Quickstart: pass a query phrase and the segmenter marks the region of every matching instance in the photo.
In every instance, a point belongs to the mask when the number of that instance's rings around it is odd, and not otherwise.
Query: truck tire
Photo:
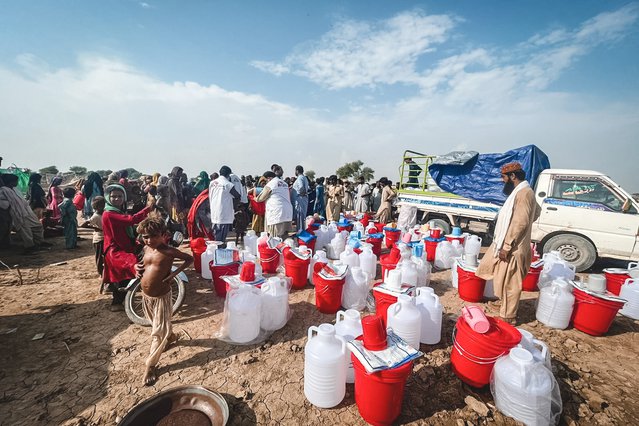
[[[449,224],[449,223],[442,219],[439,219],[435,218],[437,219],[432,219],[427,222],[427,224],[431,222],[435,224],[435,226],[443,230],[443,235],[447,235],[451,233],[451,228]]]
[[[553,250],[559,251],[564,260],[574,265],[577,272],[582,272],[590,268],[594,263],[597,257],[597,253],[593,244],[586,239],[578,235],[570,234],[560,234],[552,237],[544,244],[543,249],[544,254]]]

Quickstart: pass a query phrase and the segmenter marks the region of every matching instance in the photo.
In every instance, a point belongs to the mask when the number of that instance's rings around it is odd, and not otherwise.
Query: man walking
[[[482,259],[476,272],[477,276],[486,280],[493,279],[495,295],[500,299],[499,310],[500,317],[511,324],[515,325],[522,287],[522,282],[529,269],[531,261],[531,231],[533,222],[537,219],[540,213],[540,208],[535,199],[534,193],[526,179],[525,173],[520,163],[514,162],[504,165],[501,169],[501,175],[504,186],[503,191],[508,197],[499,212],[495,228],[494,241]]]

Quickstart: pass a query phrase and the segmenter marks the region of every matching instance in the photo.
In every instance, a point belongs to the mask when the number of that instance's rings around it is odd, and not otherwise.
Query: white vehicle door
[[[600,256],[610,255],[630,257],[635,247],[639,230],[639,214],[633,205],[629,211],[623,214],[622,209],[625,197],[619,193],[603,179],[597,176],[568,176],[554,175],[551,180],[549,193],[543,201],[541,215],[538,221],[538,226],[545,234],[561,230],[570,231],[581,234],[591,239],[594,243]]]

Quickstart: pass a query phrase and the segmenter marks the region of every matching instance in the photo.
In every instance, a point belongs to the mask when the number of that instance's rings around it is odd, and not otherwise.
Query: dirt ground
[[[64,251],[62,239],[52,239],[53,249],[27,258],[15,253],[0,252],[0,258],[8,265],[20,265],[19,271],[0,271],[0,392],[0,425],[114,425],[135,405],[164,389],[187,384],[198,384],[221,393],[228,403],[231,413],[229,424],[339,424],[364,425],[354,401],[353,385],[348,385],[345,400],[334,409],[318,409],[305,400],[303,393],[304,348],[308,326],[335,321],[333,316],[319,313],[314,307],[314,291],[312,287],[291,294],[293,315],[288,325],[259,346],[236,346],[213,339],[222,319],[223,300],[215,295],[210,284],[190,269],[185,303],[174,318],[175,330],[181,334],[178,344],[167,351],[161,360],[159,379],[154,387],[142,386],[142,365],[149,348],[149,329],[129,323],[124,312],[110,312],[107,308],[111,296],[99,294],[89,234],[82,234],[81,249]],[[520,315],[520,325],[548,344],[552,354],[553,370],[560,386],[563,403],[562,424],[639,424],[638,381],[639,328],[637,322],[618,315],[606,337],[591,337],[575,329],[555,330],[544,327],[535,320],[535,293],[524,293]],[[450,271],[433,273],[431,284],[445,306],[442,342],[435,346],[421,345],[425,356],[418,361],[407,384],[399,424],[458,425],[493,424],[516,424],[495,409],[489,389],[473,389],[463,384],[450,370],[451,332],[463,304],[450,284]],[[40,332],[45,335],[39,340],[32,339]]]

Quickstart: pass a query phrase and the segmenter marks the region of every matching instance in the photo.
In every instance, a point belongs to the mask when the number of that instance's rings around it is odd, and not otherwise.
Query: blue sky
[[[227,164],[239,173],[262,173],[273,161],[283,164],[288,175],[297,163],[326,175],[347,161],[360,160],[393,180],[404,148],[439,155],[459,148],[495,153],[534,142],[549,155],[553,167],[595,169],[607,173],[630,191],[639,191],[636,175],[639,127],[639,4],[630,2],[594,1],[319,2],[164,2],[140,1],[5,1],[0,4],[0,140],[5,161],[28,167],[83,165],[91,169],[133,167],[148,172],[168,172],[173,165],[182,165],[190,175]]]

